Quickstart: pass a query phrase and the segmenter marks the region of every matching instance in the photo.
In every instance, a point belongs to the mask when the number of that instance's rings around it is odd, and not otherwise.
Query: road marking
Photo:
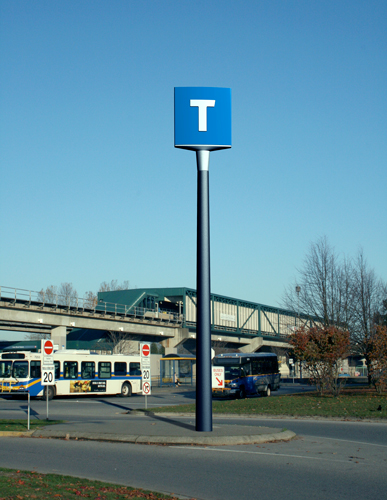
[[[376,444],[372,443],[362,442],[358,441],[348,440],[336,438],[325,437],[317,436],[310,436],[312,435],[303,436],[299,436],[304,438],[303,439],[307,438],[320,439],[325,439],[343,442],[353,443],[359,445],[377,446],[380,447],[387,448],[387,445]]]
[[[274,453],[261,452],[241,450],[235,450],[219,449],[211,447],[202,447],[194,446],[196,447],[188,446],[169,446],[172,448],[178,448],[194,450],[217,451],[224,453],[224,452],[233,453],[240,453],[262,455],[279,457],[290,458],[294,458],[312,460],[316,460],[332,462],[348,463],[350,460],[334,460],[331,458],[327,458],[308,456],[302,456],[286,454]]]

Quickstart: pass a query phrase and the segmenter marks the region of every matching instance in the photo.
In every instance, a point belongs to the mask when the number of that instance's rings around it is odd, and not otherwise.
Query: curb
[[[341,422],[359,422],[382,423],[387,424],[387,418],[368,418],[345,416],[340,417],[326,416],[312,416],[290,415],[283,414],[279,415],[275,414],[274,415],[261,413],[263,414],[228,414],[213,413],[213,419],[241,419],[250,420],[254,419],[265,420],[305,420]],[[151,411],[146,413],[144,412],[144,416],[157,417],[164,417],[168,418],[175,417],[180,417],[195,418],[195,413],[159,412],[153,412]],[[128,412],[135,416],[139,416],[136,413]],[[137,409],[138,413],[143,413]]]
[[[0,431],[0,437],[31,437],[32,435],[35,431],[33,430],[29,430],[31,431]]]
[[[256,444],[279,441],[288,441],[292,439],[297,435],[293,432],[288,430],[269,434],[243,435],[239,436],[202,436],[198,437],[170,436],[160,436],[132,435],[122,436],[114,434],[101,434],[76,432],[72,434],[54,431],[47,434],[36,431],[30,436],[34,438],[49,438],[70,440],[87,440],[117,442],[123,442],[135,444],[153,444],[176,445],[207,445],[212,446],[231,445]]]

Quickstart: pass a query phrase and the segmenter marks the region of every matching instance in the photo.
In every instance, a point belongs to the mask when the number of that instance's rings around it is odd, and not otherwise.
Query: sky
[[[174,87],[226,87],[232,90],[232,149],[210,153],[211,289],[213,293],[280,307],[285,289],[294,279],[312,243],[325,236],[339,255],[355,257],[360,248],[377,275],[387,282],[387,169],[387,2],[380,0],[348,1],[196,0],[22,1],[0,1],[0,240],[0,286],[36,291],[65,282],[72,283],[81,298],[89,290],[96,292],[103,281],[129,281],[131,288],[162,287],[196,287],[196,153],[174,148]]]

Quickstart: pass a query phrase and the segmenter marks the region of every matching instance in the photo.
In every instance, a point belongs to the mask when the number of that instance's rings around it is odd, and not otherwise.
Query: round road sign
[[[146,395],[150,393],[150,383],[148,382],[144,382],[143,385],[143,393]]]
[[[49,355],[51,355],[53,352],[54,346],[52,341],[50,340],[46,340],[44,343],[44,354]]]
[[[142,355],[146,357],[147,356],[149,356],[150,352],[150,348],[149,344],[144,344],[142,347]]]

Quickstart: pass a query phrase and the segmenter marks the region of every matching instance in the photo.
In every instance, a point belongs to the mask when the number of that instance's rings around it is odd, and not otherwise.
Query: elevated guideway
[[[66,344],[66,334],[74,328],[102,330],[127,333],[136,337],[140,340],[144,338],[150,341],[158,341],[175,336],[182,323],[181,316],[172,312],[162,312],[152,309],[106,302],[99,302],[91,303],[90,300],[57,295],[45,296],[44,292],[31,291],[1,286],[0,291],[0,330],[15,331],[35,333],[50,333],[55,343],[61,346]]]
[[[134,289],[109,292],[100,292],[96,300],[83,299],[1,286],[0,291],[0,330],[17,331],[37,333],[50,333],[56,345],[66,346],[66,335],[73,329],[95,330],[126,333],[131,340],[161,342],[168,353],[176,353],[180,345],[194,354],[196,347],[196,291],[188,288],[168,288]],[[287,341],[290,333],[299,327],[310,323],[311,319],[304,315],[282,309],[214,294],[211,294],[211,339],[214,346],[224,347],[249,352],[279,348],[287,350],[290,346]]]
[[[219,295],[211,293],[211,339],[214,346],[224,347],[232,349],[239,349],[246,352],[255,352],[259,350],[270,350],[274,348],[282,348],[286,350],[290,347],[287,341],[290,334],[299,327],[310,323],[310,317],[291,311],[238,299]],[[196,290],[183,287],[174,287],[172,288],[160,288],[132,289],[106,292],[102,292],[97,296],[105,301],[116,302],[123,304],[154,304],[162,309],[166,308],[177,313],[182,320],[182,327],[176,331],[176,335],[163,343],[168,353],[176,352],[177,348],[182,345],[190,352],[194,352],[196,344],[196,327],[197,297]]]

